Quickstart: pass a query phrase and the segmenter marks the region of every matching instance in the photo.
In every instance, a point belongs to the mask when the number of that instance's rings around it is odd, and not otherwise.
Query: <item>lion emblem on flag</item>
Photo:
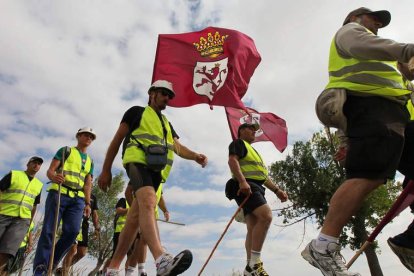
[[[207,96],[211,101],[217,91],[223,86],[226,80],[228,73],[228,68],[227,66],[228,62],[228,58],[212,62],[197,62],[197,63],[194,69],[193,82],[193,87],[196,93],[203,96]]]

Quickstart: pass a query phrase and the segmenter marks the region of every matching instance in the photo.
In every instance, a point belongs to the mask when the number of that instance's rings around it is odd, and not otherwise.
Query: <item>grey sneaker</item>
[[[398,257],[403,265],[412,272],[414,273],[414,250],[404,247],[395,244],[391,237],[387,241],[388,245],[390,246],[392,250]]]
[[[175,276],[180,274],[189,268],[192,262],[193,256],[192,258],[192,253],[188,250],[184,250],[174,257],[170,254],[168,253],[164,253],[164,255],[161,260],[157,265],[157,276]]]
[[[361,276],[360,274],[348,271],[345,265],[344,259],[340,253],[340,245],[336,243],[329,243],[325,254],[320,253],[314,249],[313,245],[316,240],[312,240],[304,249],[301,254],[304,259],[317,268],[321,271],[323,275],[328,276]]]

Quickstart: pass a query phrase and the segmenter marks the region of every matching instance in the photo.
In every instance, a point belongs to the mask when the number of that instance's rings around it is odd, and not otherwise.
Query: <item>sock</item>
[[[137,267],[129,266],[128,266],[127,270],[129,270],[134,271],[136,268]]]
[[[251,252],[249,266],[252,268],[255,264],[260,262],[260,258],[261,252],[256,252],[258,251],[251,250]]]
[[[249,265],[250,263],[250,259],[247,259],[246,261],[246,265]]]
[[[138,273],[140,276],[140,273],[144,273],[146,272],[145,269],[145,263],[138,263]]]
[[[104,275],[110,274],[112,272],[116,273],[117,271],[118,273],[118,269],[108,268],[106,270],[106,274]]]
[[[315,249],[320,253],[326,254],[325,253],[329,243],[337,243],[339,242],[339,238],[338,237],[334,237],[320,233],[315,241],[314,246]]]
[[[158,265],[161,261],[166,253],[164,252],[163,254],[158,257],[155,261],[157,268],[158,266]]]

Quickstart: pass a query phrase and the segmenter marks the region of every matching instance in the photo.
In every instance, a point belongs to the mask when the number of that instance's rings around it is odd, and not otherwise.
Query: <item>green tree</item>
[[[282,210],[277,214],[284,217],[283,222],[285,227],[302,221],[305,225],[309,221],[321,227],[328,210],[330,198],[345,178],[345,171],[338,163],[333,160],[333,155],[339,143],[337,138],[332,136],[327,129],[326,134],[322,131],[315,133],[309,141],[305,142],[300,141],[295,143],[291,154],[287,156],[285,160],[273,163],[270,168],[270,175],[272,179],[286,190],[293,205]],[[401,190],[400,186],[391,181],[379,188],[369,196],[359,211],[344,228],[340,238],[340,243],[344,246],[349,245],[351,249],[360,248],[362,244],[368,237],[367,233],[371,232],[389,209],[397,193]],[[377,276],[383,275],[378,260],[375,249],[377,245],[371,245],[365,252],[371,274]]]
[[[115,207],[118,200],[118,194],[124,190],[125,181],[123,171],[113,177],[111,187],[107,193],[100,190],[97,184],[97,178],[95,181],[92,192],[98,199],[98,208],[99,221],[101,228],[100,237],[96,239],[90,239],[88,251],[89,255],[97,259],[96,267],[88,275],[95,275],[99,270],[105,260],[110,257],[112,250],[112,242],[114,230],[114,226],[113,224],[115,212]],[[92,238],[92,227],[89,234]]]

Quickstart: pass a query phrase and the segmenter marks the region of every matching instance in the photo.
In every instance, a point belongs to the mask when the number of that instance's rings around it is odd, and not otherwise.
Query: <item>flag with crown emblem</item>
[[[285,120],[270,112],[261,113],[247,106],[244,110],[242,109],[232,108],[226,107],[225,110],[227,117],[230,130],[233,140],[238,137],[238,128],[241,124],[246,123],[256,123],[260,125],[259,130],[256,131],[255,138],[254,142],[265,141],[271,141],[280,152],[283,152],[287,145],[287,138],[288,132]]]
[[[248,36],[235,30],[213,27],[209,27],[203,30],[196,32],[177,34],[159,34],[153,73],[152,82],[159,80],[166,80],[171,82],[176,95],[173,99],[169,101],[169,105],[175,107],[184,107],[204,103],[219,106],[225,106],[244,109],[241,99],[246,92],[251,78],[261,59],[253,40]]]

